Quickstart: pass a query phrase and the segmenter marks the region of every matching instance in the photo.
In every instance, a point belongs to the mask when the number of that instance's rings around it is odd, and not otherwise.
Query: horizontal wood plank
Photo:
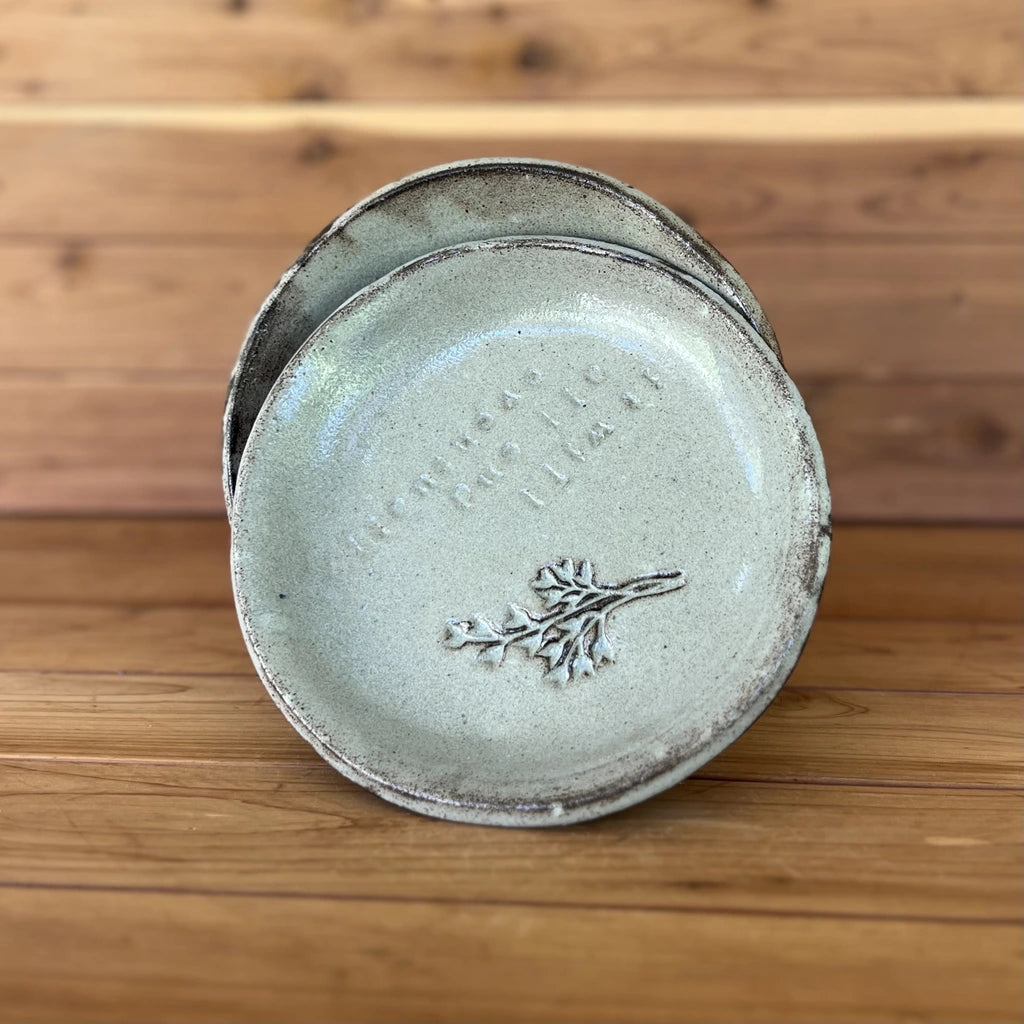
[[[1020,623],[1024,606],[1024,535],[1016,528],[989,528],[845,525],[836,527],[830,558],[830,567],[820,607],[820,615],[886,618],[1006,620]]]
[[[290,245],[207,246],[197,242],[173,245],[85,243],[72,240],[0,247],[0,291],[9,314],[8,328],[0,339],[0,367],[5,369],[199,371],[220,375],[226,381],[252,317],[280,275],[297,256],[300,248]]]
[[[280,1019],[529,1020],[1010,1020],[1021,1000],[1021,751],[1019,530],[838,527],[833,581],[839,584],[789,687],[750,731],[696,776],[639,807],[578,828],[542,832],[456,827],[394,809],[338,776],[299,739],[263,692],[242,651],[223,576],[227,536],[223,520],[0,521],[0,658],[76,665],[76,671],[0,671],[0,1021]],[[1006,618],[1001,622],[942,621],[988,609]],[[937,621],[878,620],[913,608]]]
[[[824,689],[872,689],[927,692],[958,691],[973,693],[1020,693],[1024,687],[1024,667],[1014,661],[1014,653],[1024,649],[1024,628],[1018,623],[987,623],[822,619],[816,626],[791,680],[793,687]]]
[[[783,239],[772,243],[738,240],[726,253],[755,291],[777,330],[788,369],[798,375],[858,376],[876,380],[896,376],[970,378],[1019,372],[1019,331],[1024,305],[1019,283],[1024,273],[1024,247],[1018,244],[947,242],[939,244],[853,242],[829,238],[813,241]],[[0,246],[0,296],[4,297],[6,329],[0,337],[0,369],[205,371],[227,377],[248,324],[277,278],[298,255],[298,243],[215,245],[192,242],[160,245],[65,239]]]
[[[57,672],[209,673],[248,676],[252,669],[232,607],[219,604],[211,606],[134,606],[0,602],[0,671]],[[928,692],[1017,693],[1022,689],[1019,655],[1022,627],[1016,623],[976,623],[832,619],[818,621],[791,681],[794,686],[818,689],[869,689]]]
[[[1003,1022],[1015,1018],[1021,997],[1019,927],[968,923],[910,922],[729,914],[378,902],[168,894],[23,890],[3,891],[0,908],[0,1019],[13,1022],[74,1021],[344,1020],[349,1021],[652,1021],[849,1021],[858,1024],[897,1020]]]
[[[227,382],[182,374],[170,379],[145,375],[56,373],[0,374],[0,430],[9,431],[8,442],[0,452],[0,509],[4,512],[58,512],[97,513],[121,512],[222,513],[224,506],[220,479],[221,419]]]
[[[1013,1020],[1022,1005],[1022,555],[1020,531],[839,527],[822,616],[790,684],[750,731],[695,776],[642,806],[575,829],[535,832],[453,827],[391,808],[330,770],[289,726],[256,680],[231,609],[224,521],[0,522],[0,1021],[155,1020]],[[1019,349],[1023,144],[1007,117],[1023,67],[1019,11],[1006,0],[979,0],[967,19],[951,0],[783,0],[779,2],[503,0],[11,0],[0,48],[0,364],[0,512],[221,513],[218,433],[226,372],[258,301],[309,236],[353,201],[403,173],[454,158],[512,151],[600,167],[645,189],[694,222],[746,275],[775,323],[822,440],[839,521],[1020,522],[1024,436]]]
[[[842,783],[871,782],[942,785],[1019,786],[1024,763],[1021,751],[1024,729],[1020,718],[1024,707],[1017,696],[988,697],[845,691],[802,691],[795,687],[782,693],[759,723],[702,770],[705,777]]]
[[[0,603],[25,603],[153,605],[230,605],[232,600],[228,570],[229,527],[224,516],[197,519],[121,518],[0,518]],[[838,524],[834,531],[829,575],[818,617],[1019,622],[1024,594],[1024,534],[1016,528],[929,527]]]
[[[1019,284],[1024,275],[1024,247],[978,244],[847,243],[842,238],[810,241],[748,242],[739,240],[727,255],[751,286],[776,330],[787,369],[797,378],[834,376],[873,379],[943,377],[955,379],[1017,373],[1020,366],[1020,325],[1024,318],[1024,301]]]
[[[882,143],[766,143],[632,140],[628,145],[610,145],[608,137],[574,140],[571,118],[556,138],[395,137],[364,131],[324,128],[236,131],[108,125],[0,124],[3,188],[0,192],[0,237],[152,240],[156,238],[287,241],[299,247],[353,202],[400,176],[444,161],[487,155],[525,154],[597,167],[644,190],[694,223],[712,242],[726,250],[737,240],[850,238],[928,242],[939,240],[1019,243],[1021,148],[1020,140],[957,139]]]
[[[934,99],[888,97],[884,99],[801,100],[661,101],[599,101],[417,102],[214,103],[33,103],[0,101],[0,125],[114,127],[125,129],[167,129],[229,133],[327,129],[394,138],[474,139],[481,143],[515,138],[636,141],[798,143],[934,142],[951,139],[1018,140],[1021,136],[1017,101],[1010,97]]]
[[[803,689],[786,688],[756,725],[699,773],[704,777],[763,781],[999,787],[1020,785],[1023,699],[1017,694],[964,694],[845,689]],[[315,762],[317,755],[293,731],[253,675],[206,675],[72,674],[7,671],[2,674],[0,756],[103,760]],[[195,643],[187,634],[177,638],[183,646]]]
[[[171,672],[177,675],[200,673],[249,674],[252,669],[232,606],[188,607],[105,606],[7,603],[0,606],[0,669],[90,672]],[[54,643],[45,642],[48,634]]]
[[[346,202],[412,166],[453,155],[442,142],[382,141],[335,132],[259,132],[228,136],[181,130],[8,126],[12,156],[0,202],[0,232],[52,239],[28,248],[31,259],[21,266],[16,245],[0,266],[15,324],[0,354],[15,445],[0,464],[0,507],[6,511],[216,511],[220,504],[216,450],[223,376],[250,312],[297,240]],[[705,227],[718,242],[733,240],[755,287],[777,297],[779,328],[793,335],[786,356],[807,392],[826,449],[838,518],[1019,521],[1019,383],[989,384],[984,375],[1013,373],[1019,244],[1004,232],[1019,193],[1008,184],[1021,159],[1015,144],[963,144],[785,147],[687,146],[685,174],[693,173],[692,207],[712,217]],[[670,200],[681,185],[677,144],[646,144],[639,183]],[[70,195],[66,179],[39,173],[39,156],[68,148],[81,157]],[[956,242],[922,245],[936,225],[955,225],[956,212],[937,215],[932,202],[963,208]],[[897,379],[905,373],[978,378],[968,390]],[[256,272],[243,245],[198,246],[196,237],[260,239]],[[962,203],[964,194],[992,199],[990,218],[977,200]],[[34,202],[46,205],[45,216],[23,219]],[[289,200],[268,211],[267,193]],[[209,187],[217,179],[235,183],[228,192]],[[179,239],[155,250],[142,241]],[[873,240],[883,235],[900,241],[894,248]],[[969,360],[960,339],[975,337]],[[402,153],[423,157],[401,167]],[[93,362],[80,371],[86,350]]]
[[[459,827],[401,812],[338,776],[326,766],[194,766],[82,762],[0,761],[0,788],[4,793],[5,842],[0,847],[0,886],[26,883],[404,899],[647,907],[1006,920],[1013,916],[1024,886],[1019,838],[1024,816],[1019,793],[812,786],[694,780],[626,812],[575,828],[545,832]],[[619,856],[626,845],[645,856]]]
[[[230,529],[225,515],[202,518],[130,518],[52,517],[36,518],[0,517],[0,603],[87,604],[222,606],[232,605],[229,565]],[[1013,550],[1009,534],[1002,545],[993,537],[992,554]],[[963,531],[969,544],[976,531]]]
[[[174,0],[102,0],[81,6],[54,0],[19,0],[5,9],[5,58],[0,76],[0,97],[33,100],[211,99],[288,100],[427,98],[544,98],[937,95],[1015,94],[1019,87],[1021,35],[1017,8],[1008,0],[977,0],[968,19],[953,0],[836,0],[824,7],[810,0],[781,3],[717,3],[712,0],[634,0],[628,5],[596,0],[581,5],[570,0],[461,0],[457,3],[296,3],[292,0],[223,0],[217,3]]]
[[[852,381],[798,378],[798,382],[824,452],[835,518],[913,520],[1020,521],[1024,433],[1021,388],[1019,380],[964,386],[955,381],[865,383]]]
[[[0,510],[6,513],[72,512],[109,513],[155,512],[218,513],[224,508],[220,480],[220,423],[225,385],[205,376],[25,371],[0,375],[0,431],[9,442],[0,452]],[[1021,380],[948,382],[798,379],[824,450],[836,520],[1020,521],[1021,458],[1024,447]]]

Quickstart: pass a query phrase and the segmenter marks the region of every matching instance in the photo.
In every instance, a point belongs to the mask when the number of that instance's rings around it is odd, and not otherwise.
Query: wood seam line
[[[350,795],[366,797],[368,793],[341,776],[322,760],[270,760],[266,761],[201,759],[187,760],[117,758],[107,755],[70,756],[21,753],[0,753],[0,771],[44,777],[55,774],[60,777],[98,778],[91,775],[79,776],[77,771],[67,772],[65,768],[94,766],[101,769],[140,768],[163,770],[194,768],[205,771],[233,773],[242,768],[263,775],[263,769],[290,772],[305,777],[315,774],[314,784],[326,783],[333,790],[335,786],[350,787]],[[877,780],[838,783],[829,779],[799,779],[717,774],[700,769],[675,785],[680,786],[703,782],[724,786],[784,788],[830,788],[853,789],[868,794],[894,790],[923,791],[934,794],[971,792],[1024,795],[1024,786],[973,783]],[[143,785],[155,785],[170,789],[189,789],[189,781],[177,783],[142,782]],[[197,788],[204,792],[213,788],[212,784],[199,784]],[[229,793],[241,793],[245,789],[238,789]],[[112,777],[111,781],[129,782]],[[35,795],[49,797],[50,792]]]
[[[38,890],[58,892],[106,893],[129,895],[210,896],[239,899],[299,900],[464,907],[488,907],[628,913],[694,914],[872,921],[900,923],[904,922],[1019,927],[1023,919],[1014,917],[988,918],[973,916],[958,917],[947,915],[864,913],[837,911],[796,910],[721,906],[670,906],[659,904],[587,903],[580,902],[502,899],[460,899],[448,897],[415,897],[279,890],[231,890],[201,887],[174,887],[135,885],[106,885],[95,883],[55,883],[9,880],[0,880],[0,890]]]
[[[494,102],[118,103],[0,103],[0,126],[89,126],[231,132],[276,131],[299,128],[341,129],[389,137],[490,140],[601,139],[797,142],[805,141],[868,142],[968,138],[987,139],[1023,139],[1024,129],[1018,98],[993,98],[761,101],[597,102],[574,101]]]
[[[167,767],[197,769],[208,768],[229,770],[238,768],[283,770],[312,768],[329,772],[330,766],[315,757],[258,759],[249,758],[113,757],[109,755],[64,754],[17,751],[0,752],[0,766],[30,765],[85,765]],[[701,769],[686,778],[699,782],[713,782],[780,786],[823,787],[842,789],[1005,793],[1024,794],[1024,789],[1019,785],[992,783],[960,783],[947,781],[933,782],[905,779],[874,779],[847,777],[818,777],[794,775],[768,775],[758,776],[708,773]],[[341,785],[356,785],[335,774]]]

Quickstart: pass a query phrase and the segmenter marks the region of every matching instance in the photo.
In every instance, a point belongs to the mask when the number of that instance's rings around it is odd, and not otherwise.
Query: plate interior
[[[636,253],[558,239],[506,239],[460,246],[412,263],[363,291],[316,331],[273,388],[243,457],[233,520],[233,577],[243,630],[262,677],[297,729],[342,771],[399,803],[442,816],[519,823],[523,819],[591,816],[667,784],[713,755],[763,709],[788,674],[810,627],[828,555],[828,502],[820,453],[798,393],[760,337],[708,288]]]
[[[686,223],[642,193],[601,174],[548,161],[526,160],[482,160],[461,162],[425,171],[385,188],[347,212],[314,241],[269,296],[253,324],[233,376],[225,419],[224,483],[229,505],[239,460],[253,422],[280,371],[316,326],[353,294],[403,263],[446,246],[509,235],[556,235],[591,239],[626,246],[661,258],[714,288],[747,316],[774,348],[773,330],[744,281],[720,254]]]

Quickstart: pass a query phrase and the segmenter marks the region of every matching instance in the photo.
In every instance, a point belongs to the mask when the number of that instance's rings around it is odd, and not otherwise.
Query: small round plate
[[[278,374],[315,327],[354,293],[405,262],[445,246],[509,235],[556,235],[592,239],[629,247],[663,259],[713,288],[748,319],[778,354],[773,330],[746,283],[717,250],[684,221],[646,195],[603,174],[555,162],[525,159],[485,159],[459,162],[426,170],[383,188],[347,211],[319,235],[273,289],[251,326],[230,382],[224,421],[223,475],[226,502],[230,510],[238,463],[255,418]]]
[[[340,772],[399,805],[442,818],[503,825],[547,825],[585,820],[627,806],[673,784],[717,754],[760,715],[791,671],[813,620],[829,550],[829,501],[820,451],[798,392],[763,339],[714,290],[641,253],[569,239],[511,238],[459,245],[411,262],[360,292],[319,327],[277,380],[256,422],[241,462],[233,514],[232,571],[238,612],[249,651],[272,697],[300,733]]]

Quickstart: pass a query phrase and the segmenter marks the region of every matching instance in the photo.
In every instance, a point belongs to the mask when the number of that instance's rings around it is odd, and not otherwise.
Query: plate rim
[[[384,185],[343,212],[314,237],[268,293],[249,326],[229,378],[222,418],[222,488],[226,509],[230,512],[245,441],[238,447],[237,400],[239,388],[266,338],[263,332],[274,308],[312,259],[359,218],[411,190],[456,177],[508,172],[541,173],[574,181],[584,187],[610,193],[653,220],[661,230],[669,233],[731,288],[731,296],[719,291],[720,296],[743,316],[764,339],[780,361],[782,357],[774,330],[750,287],[727,259],[689,223],[646,193],[603,172],[555,160],[527,157],[483,157],[446,163],[426,168]]]
[[[634,774],[619,783],[597,787],[569,799],[524,801],[503,800],[479,801],[459,800],[402,786],[352,759],[322,737],[287,698],[287,686],[269,669],[259,651],[245,597],[240,593],[236,517],[244,512],[245,505],[232,507],[230,563],[232,590],[245,645],[263,685],[289,723],[318,754],[342,775],[393,804],[434,818],[474,824],[533,827],[562,825],[592,820],[639,803],[681,781],[730,745],[762,715],[784,686],[808,640],[827,572],[831,542],[831,501],[824,461],[812,422],[800,392],[762,336],[713,289],[670,264],[642,252],[607,243],[556,236],[537,235],[476,240],[442,248],[408,261],[355,293],[324,320],[299,347],[272,386],[249,435],[239,463],[238,489],[242,491],[264,421],[305,355],[336,322],[389,288],[391,283],[430,265],[475,251],[533,247],[569,250],[643,266],[718,301],[721,308],[745,333],[771,371],[787,387],[786,403],[794,407],[805,469],[814,479],[819,521],[813,543],[808,545],[799,563],[813,565],[811,572],[802,574],[805,584],[791,642],[778,657],[771,675],[766,677],[734,721],[682,755],[668,751],[651,770]]]

